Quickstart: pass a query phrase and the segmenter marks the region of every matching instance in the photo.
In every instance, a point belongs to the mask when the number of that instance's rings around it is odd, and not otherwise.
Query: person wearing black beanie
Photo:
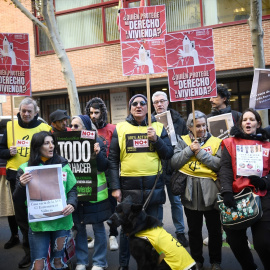
[[[117,124],[112,137],[109,154],[109,172],[111,183],[112,195],[120,202],[129,195],[132,195],[133,202],[137,204],[144,204],[156,180],[157,182],[148,206],[146,209],[146,213],[157,218],[159,205],[164,204],[165,200],[164,182],[161,175],[158,179],[159,172],[161,169],[161,159],[167,160],[171,158],[173,154],[173,148],[167,133],[162,123],[157,122],[152,116],[152,126],[148,127],[147,114],[147,98],[141,94],[137,94],[132,97],[129,102],[130,113],[125,121]],[[119,265],[119,270],[128,270],[130,255],[129,250],[128,238],[121,229],[120,240]],[[119,167],[120,169],[120,177],[119,174]]]

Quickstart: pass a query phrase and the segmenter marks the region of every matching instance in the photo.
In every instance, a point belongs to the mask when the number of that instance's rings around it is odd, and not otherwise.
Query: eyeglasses
[[[160,103],[162,104],[168,100],[160,99],[162,100],[157,100],[152,103],[156,105]]]
[[[131,105],[135,107],[139,104],[141,105],[139,106],[144,106],[148,103],[144,101],[139,101],[141,102],[133,102]]]
[[[73,128],[74,126],[74,129],[78,129],[79,127],[79,125],[77,124],[72,125],[71,123],[70,128]]]

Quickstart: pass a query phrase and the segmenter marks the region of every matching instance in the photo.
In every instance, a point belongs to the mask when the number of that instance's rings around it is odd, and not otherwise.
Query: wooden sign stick
[[[192,100],[192,105],[193,119],[193,134],[196,141],[197,139],[197,137],[195,123],[195,113],[194,104],[194,100]]]
[[[10,96],[11,100],[11,113],[12,127],[12,136],[13,142],[12,140],[12,145],[15,146],[15,140],[14,125],[14,112],[13,108],[14,110],[13,100],[13,96]]]

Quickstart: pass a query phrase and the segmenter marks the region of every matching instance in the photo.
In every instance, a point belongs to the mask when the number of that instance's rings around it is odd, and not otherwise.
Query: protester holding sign
[[[167,190],[167,194],[169,198],[171,205],[171,212],[173,221],[176,231],[176,236],[179,242],[185,247],[189,245],[188,241],[185,236],[185,227],[183,213],[183,209],[180,197],[178,196],[173,196],[170,185],[170,181],[173,171],[171,168],[169,161],[163,160],[163,177]],[[188,133],[185,121],[178,112],[172,109],[168,108],[169,102],[166,93],[161,91],[158,91],[153,94],[152,99],[155,110],[153,114],[154,116],[161,113],[168,111],[171,115],[173,123],[173,127],[176,135],[180,136]],[[162,204],[159,209],[159,218],[162,222],[163,216],[163,209]]]
[[[195,111],[195,123],[193,123],[193,113],[189,114],[187,122],[187,126],[189,130],[189,134],[181,137],[181,139],[175,147],[174,154],[171,160],[171,164],[172,168],[178,170],[187,175],[185,194],[181,198],[187,219],[189,230],[188,232],[191,255],[196,262],[197,270],[203,270],[204,257],[203,256],[203,242],[202,235],[203,217],[205,217],[207,227],[209,235],[209,243],[208,247],[211,266],[211,270],[221,270],[221,258],[222,240],[221,225],[219,211],[214,208],[217,198],[218,189],[215,182],[217,179],[217,173],[220,167],[221,149],[221,140],[213,136],[207,132],[206,115],[199,111]]]
[[[130,99],[129,104],[130,113],[124,122],[118,123],[112,137],[109,154],[111,187],[113,191],[112,195],[120,202],[129,195],[131,195],[135,203],[140,204],[144,203],[153,187],[158,174],[161,169],[161,159],[167,160],[170,159],[173,153],[173,149],[166,131],[162,124],[158,122],[152,116],[152,126],[148,128],[147,115],[147,98],[141,94],[137,94]],[[165,202],[164,183],[161,176],[158,180],[149,204],[145,210],[148,214],[158,218],[158,207]],[[128,269],[130,255],[129,251],[128,238],[121,229],[120,238],[120,250],[119,255],[120,269],[124,270]],[[119,174],[119,167],[120,169],[120,177]]]
[[[233,208],[237,206],[233,194],[239,192],[246,187],[251,187],[256,194],[260,196],[262,206],[263,214],[261,219],[251,226],[254,247],[258,254],[264,266],[264,269],[270,269],[270,262],[269,258],[270,250],[270,184],[269,176],[270,166],[270,159],[269,154],[270,148],[270,144],[267,140],[266,132],[261,127],[262,124],[260,115],[253,109],[247,109],[240,118],[239,123],[239,127],[234,126],[231,130],[231,134],[235,137],[228,138],[223,141],[224,145],[221,160],[221,166],[219,174],[221,185],[221,194],[223,197],[225,206]],[[251,252],[249,248],[246,233],[247,229],[235,230],[224,228],[227,235],[227,240],[236,258],[240,264],[243,270],[253,270],[257,269]],[[262,161],[258,164],[249,161],[255,158]],[[258,146],[262,146],[262,151],[260,151],[260,159],[258,156]],[[256,166],[256,171],[252,169]]]
[[[37,105],[36,101],[28,97],[21,101],[19,108],[19,112],[17,115],[18,120],[14,120],[14,131],[15,141],[13,142],[12,122],[10,120],[7,124],[7,130],[5,131],[0,144],[0,157],[7,160],[6,171],[6,178],[10,183],[12,194],[15,189],[17,171],[20,165],[28,161],[30,152],[30,144],[33,134],[42,131],[50,131],[51,127],[38,120],[39,107]],[[19,243],[18,232],[18,224],[23,235],[23,248],[25,252],[25,255],[19,263],[19,268],[27,268],[30,264],[30,253],[28,239],[28,224],[26,208],[24,204],[18,204],[14,203],[15,212],[15,216],[9,216],[8,219],[12,235],[9,241],[5,244],[4,248],[7,249],[11,248]]]
[[[70,233],[70,230],[73,224],[72,215],[71,215],[77,205],[77,201],[76,180],[66,160],[56,153],[56,141],[54,136],[49,132],[43,131],[33,135],[31,143],[30,157],[28,162],[21,165],[18,171],[17,176],[16,188],[13,195],[16,203],[24,204],[26,199],[26,186],[32,179],[31,173],[25,171],[26,167],[31,166],[43,166],[57,164],[62,164],[62,171],[65,176],[62,181],[66,197],[67,206],[62,211],[62,213],[65,217],[53,220],[35,222],[29,223],[29,240],[31,256],[32,269],[45,269],[46,261],[50,244],[52,245],[50,258],[52,267],[56,269],[64,269],[68,266],[63,261],[65,244]]]
[[[88,247],[86,228],[86,224],[92,224],[95,238],[94,247],[94,251],[92,259],[93,265],[91,269],[94,270],[101,270],[108,267],[106,256],[107,252],[107,241],[105,229],[103,222],[110,217],[111,213],[110,203],[108,197],[108,191],[106,177],[104,171],[106,171],[108,167],[108,160],[106,154],[106,149],[101,139],[98,136],[94,145],[94,151],[96,155],[97,168],[98,172],[97,179],[97,201],[79,201],[78,208],[73,214],[74,224],[77,231],[75,241],[76,245],[75,246],[76,250],[77,262],[76,270],[86,270],[86,268],[89,264]],[[93,124],[88,115],[80,115],[72,118],[71,127],[72,131],[93,130],[94,128]]]

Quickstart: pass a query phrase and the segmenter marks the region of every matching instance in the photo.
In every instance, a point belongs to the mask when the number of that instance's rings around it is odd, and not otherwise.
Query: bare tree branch
[[[74,75],[72,69],[71,65],[60,37],[55,17],[54,11],[53,0],[36,0],[35,3],[37,5],[37,1],[39,1],[38,6],[39,4],[39,11],[41,13],[46,24],[46,26],[42,23],[32,14],[17,0],[11,0],[15,6],[19,8],[30,20],[44,31],[49,39],[54,50],[61,64],[62,69],[61,70],[64,76],[67,86],[68,93],[70,104],[71,115],[75,116],[81,114],[80,106],[76,84]]]

